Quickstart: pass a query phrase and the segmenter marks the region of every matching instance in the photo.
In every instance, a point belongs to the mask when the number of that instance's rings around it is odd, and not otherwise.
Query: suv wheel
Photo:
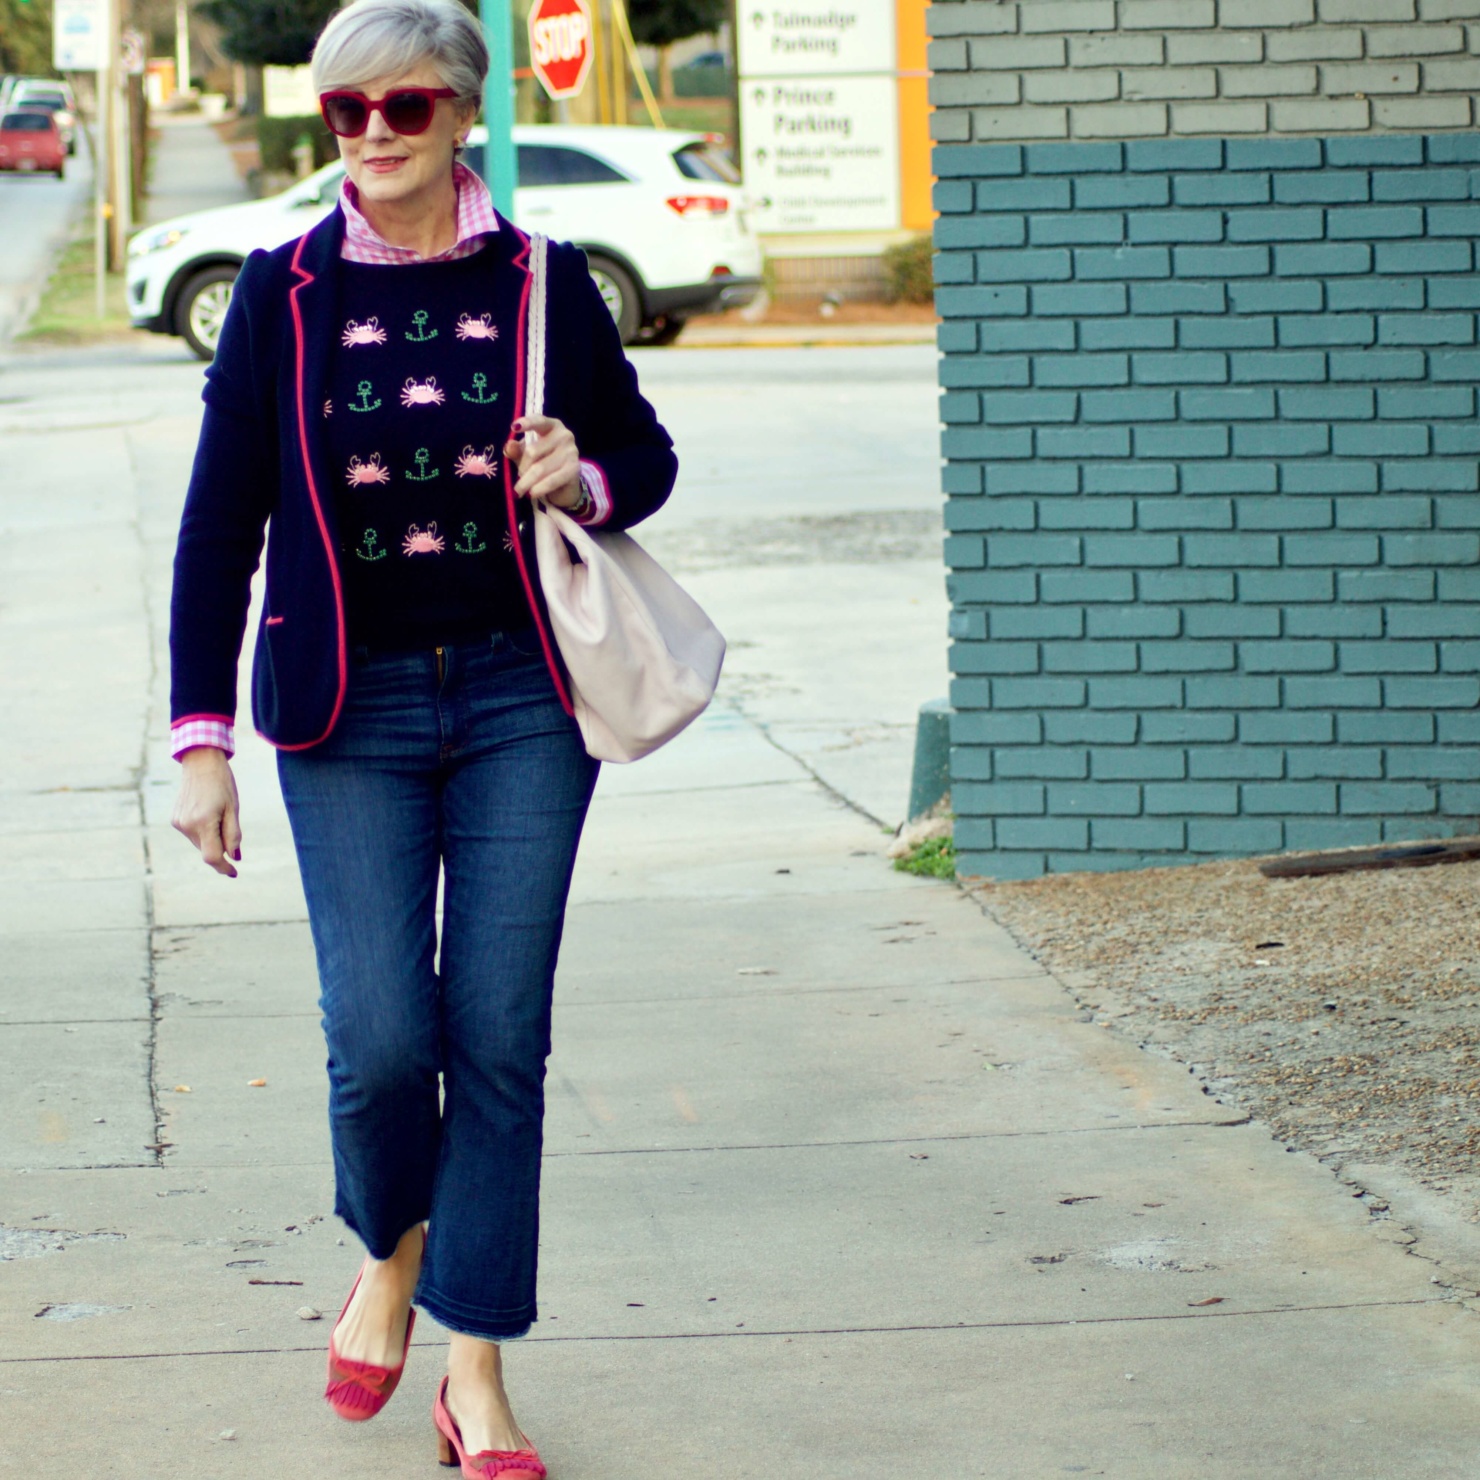
[[[202,360],[212,361],[232,294],[232,288],[239,269],[233,266],[224,265],[202,271],[187,283],[180,296],[176,311],[176,319],[180,332],[195,354]]]
[[[616,324],[623,344],[630,344],[636,339],[641,325],[642,312],[639,291],[631,275],[616,263],[600,255],[591,255],[588,260],[589,272]]]

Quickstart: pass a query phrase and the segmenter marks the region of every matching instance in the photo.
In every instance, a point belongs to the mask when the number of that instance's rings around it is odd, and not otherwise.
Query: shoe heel
[[[460,1462],[454,1451],[452,1444],[446,1436],[438,1430],[438,1461],[440,1465],[451,1468],[460,1466]]]

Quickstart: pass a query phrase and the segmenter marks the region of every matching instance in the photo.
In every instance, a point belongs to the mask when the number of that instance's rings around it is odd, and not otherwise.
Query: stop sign
[[[535,0],[528,11],[528,29],[533,70],[549,96],[556,100],[574,97],[583,89],[592,64],[592,22],[587,0]]]

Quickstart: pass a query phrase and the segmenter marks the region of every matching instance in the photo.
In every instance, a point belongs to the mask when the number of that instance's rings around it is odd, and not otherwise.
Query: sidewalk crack
[[[772,733],[769,724],[748,713],[736,699],[726,699],[724,704],[731,712],[754,728],[767,743],[798,766],[824,791],[835,800],[886,833],[892,833],[895,829],[830,783],[804,758],[781,743]]]
[[[146,1086],[153,1129],[153,1141],[148,1148],[154,1168],[165,1166],[165,1118],[158,1091],[157,1074],[159,1027],[162,1015],[157,981],[156,918],[152,853],[148,824],[147,801],[149,723],[148,709],[140,738],[138,762],[133,773],[133,790],[137,812],[143,862],[144,921],[146,952],[146,994],[149,1017],[149,1029],[146,1041]],[[131,526],[138,547],[142,607],[146,634],[149,695],[154,695],[159,675],[159,656],[156,638],[155,605],[149,579],[149,552],[143,529],[138,494],[141,479],[133,439],[126,431],[123,436],[135,495]]]

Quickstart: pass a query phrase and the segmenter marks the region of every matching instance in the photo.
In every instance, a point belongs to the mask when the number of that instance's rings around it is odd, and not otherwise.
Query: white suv
[[[761,287],[761,252],[748,224],[745,194],[729,158],[703,134],[632,127],[516,126],[520,176],[513,213],[517,226],[584,247],[591,271],[626,342],[667,343],[678,337],[689,314],[748,304]],[[345,170],[335,161],[276,197],[176,217],[136,233],[128,247],[128,302],[134,327],[183,336],[202,359],[212,358],[236,274],[250,250],[272,249],[304,233],[333,209]],[[464,160],[481,175],[487,133],[480,125],[472,131]]]

